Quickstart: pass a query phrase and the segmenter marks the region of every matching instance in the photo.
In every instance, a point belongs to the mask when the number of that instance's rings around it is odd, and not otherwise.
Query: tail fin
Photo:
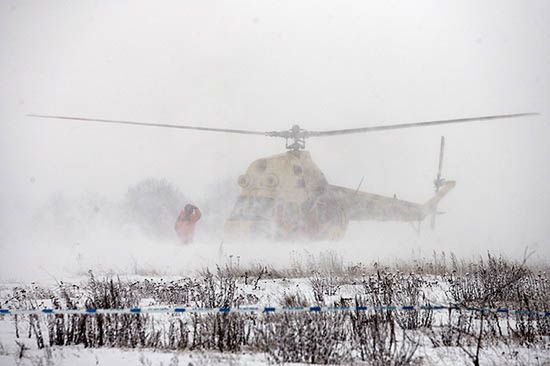
[[[434,213],[440,200],[451,190],[455,187],[456,183],[455,181],[445,181],[442,185],[438,192],[428,201],[423,205],[423,208],[426,214]]]

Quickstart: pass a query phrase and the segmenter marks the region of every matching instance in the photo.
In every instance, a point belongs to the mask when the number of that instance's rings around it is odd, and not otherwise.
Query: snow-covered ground
[[[12,321],[6,318],[0,321],[0,366],[47,366],[51,365],[68,366],[76,365],[89,366],[95,365],[140,366],[190,366],[213,365],[236,365],[248,366],[265,365],[270,363],[269,359],[265,353],[222,353],[214,351],[173,351],[146,349],[108,348],[92,349],[81,346],[47,347],[41,350],[37,349],[34,340],[24,337],[16,340]],[[482,365],[550,365],[550,356],[547,343],[546,347],[522,347],[501,345],[497,347],[489,347],[481,351]],[[472,364],[465,352],[459,347],[443,347],[435,348],[428,345],[423,345],[417,350],[415,364],[424,365],[467,365]],[[285,365],[304,365],[304,363],[291,363]],[[364,362],[357,361],[353,364],[369,364]],[[21,354],[21,345],[25,345],[24,350]]]
[[[106,365],[129,366],[192,366],[214,365],[249,366],[265,365],[270,363],[264,354],[230,354],[211,351],[207,352],[172,352],[143,349],[138,350],[126,349],[88,349],[76,346],[63,348],[55,347],[38,350],[25,351],[20,359],[17,348],[5,349],[0,356],[0,366],[47,366],[51,365],[66,366],[80,365],[85,366]],[[499,347],[482,352],[483,365],[548,365],[550,361],[547,350],[535,349]],[[467,365],[472,363],[460,348],[423,348],[418,351],[419,356],[418,363],[424,365]],[[286,363],[286,365],[306,365],[302,363]],[[358,365],[367,363],[356,362]]]
[[[4,281],[0,283],[0,302],[4,308],[53,307],[67,307],[69,300],[77,309],[89,306],[89,300],[98,301],[97,293],[109,288],[111,279],[115,280],[114,298],[127,301],[132,297],[135,306],[208,306],[206,299],[219,302],[209,306],[222,306],[225,300],[230,306],[239,306],[353,305],[359,300],[369,303],[392,292],[392,302],[398,305],[454,302],[453,286],[469,284],[460,291],[480,288],[468,287],[477,279],[462,270],[469,268],[475,271],[475,265],[471,263],[451,271],[450,265],[424,262],[414,264],[420,273],[405,273],[403,264],[398,268],[346,264],[335,256],[326,255],[287,267],[242,266],[235,257],[228,257],[223,267],[197,271],[188,276],[162,275],[96,273],[92,280],[90,275],[76,274],[62,281],[51,279],[42,283],[16,282]],[[49,338],[54,322],[52,316],[42,315],[34,321],[40,323],[45,345],[43,349],[37,348],[36,333],[28,317],[19,316],[17,327],[13,315],[0,316],[0,365],[161,365],[165,366],[186,365],[257,365],[276,362],[281,355],[253,342],[245,342],[233,350],[221,352],[212,346],[190,347],[189,341],[182,347],[167,346],[167,326],[180,318],[187,329],[193,329],[192,315],[187,314],[174,315],[151,314],[144,332],[156,329],[161,340],[160,347],[97,345],[87,348],[77,341],[61,347]],[[469,318],[470,329],[460,328],[460,319],[469,313],[454,312],[450,319],[448,311],[439,311],[426,318],[421,314],[411,316],[402,312],[395,312],[397,345],[413,344],[417,347],[406,364],[439,365],[464,365],[472,363],[471,356],[476,350],[475,336],[480,321],[474,316]],[[485,321],[485,327],[504,332],[499,336],[486,329],[479,357],[482,365],[550,365],[550,340],[547,320],[529,320],[525,326],[536,329],[522,340],[518,332],[517,318],[502,316],[491,322]],[[343,358],[333,357],[328,360],[333,363],[369,364],[369,357],[360,357],[359,346],[347,339],[334,347],[352,347],[341,353]],[[528,275],[525,290],[538,289],[533,292],[531,301],[537,301],[548,281],[540,274]],[[252,333],[267,329],[273,325],[268,321],[262,323],[263,314],[249,318],[241,318],[243,326]],[[324,321],[327,327],[343,327],[349,334],[352,318],[318,318],[311,316],[310,321]],[[408,340],[401,340],[403,320],[413,321],[412,328],[407,330]],[[282,327],[280,337],[292,342],[295,335]],[[288,327],[308,326],[295,318],[289,318]],[[314,332],[312,342],[327,343],[327,334],[316,337]],[[382,345],[395,354],[399,353],[399,347],[391,348],[385,340]],[[69,317],[61,332],[70,332]],[[495,261],[493,265],[509,268],[507,263]],[[278,350],[285,346],[275,341],[272,346]],[[364,327],[368,327],[368,317],[364,317]],[[462,283],[457,279],[462,277],[468,281]],[[303,339],[296,343],[304,347]],[[395,356],[387,356],[389,360],[396,360]],[[345,321],[344,325],[330,322]],[[457,335],[464,337],[462,341],[456,339]],[[454,333],[448,338],[444,332]],[[463,333],[456,333],[459,327]]]

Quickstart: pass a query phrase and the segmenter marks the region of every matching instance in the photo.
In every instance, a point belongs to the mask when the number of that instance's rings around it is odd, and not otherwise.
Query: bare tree
[[[160,179],[150,178],[140,182],[134,186],[130,187],[124,198],[123,208],[127,216],[132,222],[136,224],[149,236],[155,238],[165,239],[173,237],[173,226],[179,211],[183,206],[186,200],[184,195],[176,188],[165,179]]]

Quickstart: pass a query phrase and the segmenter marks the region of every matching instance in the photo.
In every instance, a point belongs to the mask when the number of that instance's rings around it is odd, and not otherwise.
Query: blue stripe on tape
[[[130,311],[132,313],[141,313],[141,308],[131,308]]]
[[[321,311],[321,307],[319,306],[313,306],[309,308],[309,311],[314,312],[319,312]]]
[[[42,312],[46,314],[50,314],[54,312],[53,309],[49,309],[45,308],[47,309],[42,309]]]
[[[10,310],[6,309],[0,309],[0,314],[10,314]]]
[[[175,307],[174,312],[179,313],[181,313],[186,312],[186,308],[176,308]]]
[[[495,310],[497,311],[495,312],[500,313],[507,313],[510,311],[506,308],[499,308]]]
[[[90,308],[85,310],[87,312],[85,313],[90,313],[94,314],[92,313],[97,313],[97,309],[93,308]]]
[[[402,310],[413,310],[416,308],[413,306],[402,306]]]
[[[357,311],[367,311],[368,309],[368,307],[366,306],[356,306],[355,309]]]
[[[271,312],[275,312],[276,310],[276,308],[274,307],[264,307],[263,313],[264,312],[266,313]]]
[[[221,307],[220,309],[219,307],[219,312],[224,313],[228,313],[232,310],[231,309],[230,307]]]

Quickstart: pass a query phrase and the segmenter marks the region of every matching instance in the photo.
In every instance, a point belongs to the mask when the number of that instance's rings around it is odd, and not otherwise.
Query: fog
[[[2,1],[0,11],[0,279],[33,278],[96,269],[127,271],[138,268],[176,273],[206,265],[232,254],[247,260],[286,264],[293,256],[333,250],[348,261],[398,260],[443,251],[474,257],[489,251],[520,258],[528,246],[534,260],[547,261],[550,254],[550,144],[550,107],[550,4],[545,1],[380,2],[340,1],[136,2],[54,1],[45,3]],[[422,203],[432,196],[441,135],[447,138],[443,176],[457,181],[457,187],[442,201],[435,231],[425,222],[419,235],[406,223],[352,222],[343,241],[334,243],[221,243],[219,218],[233,204],[237,178],[253,160],[284,151],[284,140],[263,137],[26,118],[31,113],[118,119],[264,131],[287,129],[296,123],[313,131],[520,112],[540,112],[540,116],[470,124],[308,139],[306,147],[331,184],[355,188],[363,176],[362,190]],[[166,179],[190,201],[207,206],[193,245],[184,248],[173,239],[156,240],[127,224],[118,210],[129,188],[148,178]],[[68,220],[46,220],[56,199],[62,199]],[[89,219],[81,203],[101,201],[99,214]]]

